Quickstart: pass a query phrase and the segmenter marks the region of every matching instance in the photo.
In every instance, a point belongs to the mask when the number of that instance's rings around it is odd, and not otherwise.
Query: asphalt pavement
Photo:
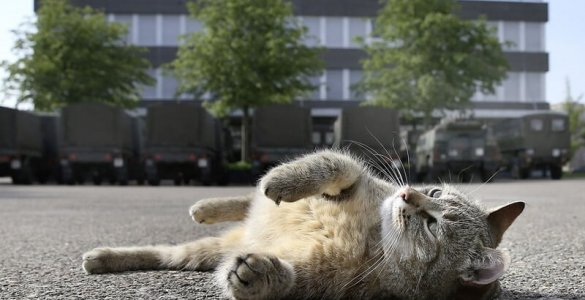
[[[86,275],[81,268],[81,253],[98,246],[118,246],[179,243],[218,233],[231,224],[211,225],[194,224],[188,214],[188,209],[196,200],[207,197],[245,194],[251,191],[251,187],[167,187],[13,186],[0,182],[0,299],[221,299],[210,273],[169,271],[137,272],[109,275]],[[519,200],[527,202],[527,208],[504,237],[501,247],[510,249],[513,259],[512,265],[502,280],[504,291],[501,299],[585,299],[585,180],[535,180],[467,185],[463,187],[491,206]]]

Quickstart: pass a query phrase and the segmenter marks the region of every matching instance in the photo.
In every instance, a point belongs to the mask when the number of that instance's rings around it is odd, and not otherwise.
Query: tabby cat
[[[217,198],[200,200],[191,207],[190,212],[195,222],[207,224],[229,221],[242,221],[218,237],[209,237],[185,244],[140,247],[98,248],[83,254],[83,269],[90,274],[156,269],[205,271],[215,270],[216,282],[229,298],[239,299],[489,299],[497,296],[499,289],[498,279],[508,268],[511,259],[506,251],[496,249],[504,233],[524,208],[524,202],[517,202],[494,209],[485,209],[477,202],[448,184],[420,187],[408,186],[396,172],[393,181],[383,180],[374,175],[366,163],[343,152],[326,150],[310,154],[273,168],[260,181],[254,194],[242,197]]]

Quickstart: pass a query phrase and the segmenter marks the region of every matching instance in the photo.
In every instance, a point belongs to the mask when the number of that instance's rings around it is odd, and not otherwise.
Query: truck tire
[[[562,167],[558,165],[551,165],[550,168],[550,173],[551,179],[556,180],[562,179],[561,178],[563,174],[562,171]]]
[[[160,184],[160,178],[158,176],[154,175],[153,176],[149,176],[149,178],[147,180],[148,184],[152,186],[159,186]]]
[[[526,167],[524,168],[520,168],[519,171],[519,175],[520,179],[526,179],[530,178],[531,174],[532,171],[530,167]]]
[[[97,186],[101,185],[103,181],[103,176],[102,178],[101,174],[93,174],[92,177],[92,181],[94,185],[99,185]]]
[[[14,172],[15,173],[11,176],[13,184],[22,185],[29,185],[33,183],[33,177],[31,165],[29,159],[26,158],[22,160],[21,164],[21,168]]]
[[[127,167],[124,166],[124,167],[115,168],[115,183],[122,186],[128,185],[128,180],[129,182],[128,175],[128,171]]]
[[[173,181],[174,181],[174,185],[176,186],[180,186],[183,182],[183,175],[179,173],[179,174],[176,175]]]

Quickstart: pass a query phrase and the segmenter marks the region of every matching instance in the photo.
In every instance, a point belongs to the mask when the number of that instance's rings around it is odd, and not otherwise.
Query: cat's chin
[[[384,199],[384,200],[380,208],[381,221],[382,225],[382,230],[383,236],[387,236],[391,234],[400,232],[403,224],[400,224],[399,212],[400,200],[397,195],[393,195]]]

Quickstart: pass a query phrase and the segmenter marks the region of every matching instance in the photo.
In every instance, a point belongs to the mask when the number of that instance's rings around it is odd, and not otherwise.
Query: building
[[[548,4],[541,0],[492,1],[473,1],[461,0],[461,18],[474,19],[484,14],[489,24],[495,27],[500,40],[513,42],[505,50],[511,68],[508,77],[493,95],[475,94],[474,99],[475,116],[480,118],[511,117],[520,115],[530,110],[550,108],[545,98],[545,76],[549,66],[546,48],[545,26],[548,20]],[[358,104],[360,100],[350,87],[362,76],[360,61],[365,55],[353,38],[360,36],[367,37],[372,29],[372,21],[380,7],[379,0],[292,0],[296,13],[315,38],[306,42],[310,45],[319,44],[327,47],[323,57],[327,69],[321,76],[311,79],[321,87],[314,91],[311,96],[300,104],[311,108],[315,119],[316,128],[323,133],[322,138],[329,141],[332,120],[338,115],[341,108]],[[129,28],[127,41],[149,48],[148,58],[155,68],[149,72],[156,80],[156,86],[145,88],[143,92],[143,104],[174,100],[177,82],[173,77],[163,74],[161,65],[174,59],[182,34],[203,29],[201,23],[187,17],[186,0],[120,0],[114,1],[92,0],[72,0],[75,5],[87,5],[101,9],[107,14],[109,20],[127,24]],[[189,96],[181,96],[180,99],[189,100]]]

